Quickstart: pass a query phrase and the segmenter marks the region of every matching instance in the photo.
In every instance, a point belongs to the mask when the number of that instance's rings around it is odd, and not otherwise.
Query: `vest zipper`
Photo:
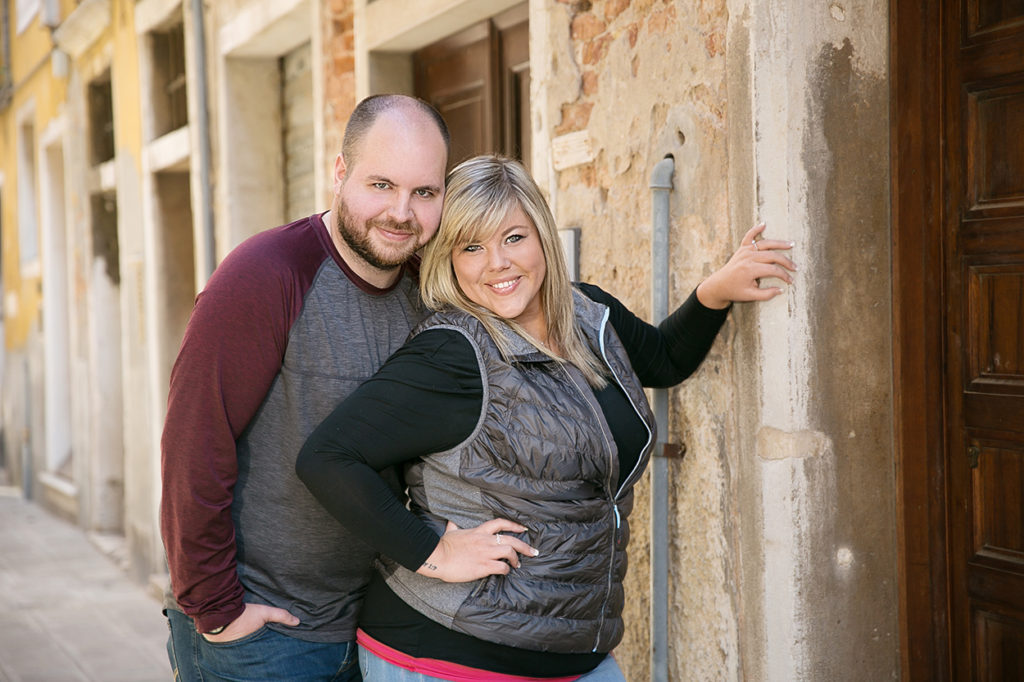
[[[597,633],[592,653],[596,653],[599,647],[605,618],[605,613],[610,596],[613,579],[617,540],[621,524],[621,516],[617,503],[619,495],[640,468],[644,461],[643,453],[649,449],[653,436],[652,431],[608,360],[605,343],[605,332],[611,311],[605,309],[599,328],[599,336],[601,359],[609,370],[616,383],[647,430],[648,438],[633,469],[618,488],[613,491],[612,482],[612,473],[615,463],[611,461],[612,445],[609,441],[610,435],[603,427],[601,417],[593,403],[593,392],[588,385],[586,392],[580,388],[572,374],[564,370],[571,383],[576,389],[594,414],[595,419],[602,434],[609,457],[608,475],[606,479],[606,490],[615,520],[611,540],[609,563],[606,581],[606,588],[598,623]]]
[[[627,399],[647,431],[648,438],[631,472],[622,480],[622,484],[615,490],[611,500],[615,519],[615,527],[612,539],[606,594],[593,653],[597,652],[604,621],[604,612],[610,595],[618,535],[621,525],[621,516],[617,502],[622,491],[641,468],[645,461],[643,454],[650,448],[653,437],[653,433],[650,427],[644,419],[641,412],[620,379],[616,371],[608,359],[605,341],[605,334],[610,314],[610,310],[605,309],[599,329],[600,352],[602,360],[610,372],[616,383]],[[611,482],[609,477],[609,489],[611,489]]]

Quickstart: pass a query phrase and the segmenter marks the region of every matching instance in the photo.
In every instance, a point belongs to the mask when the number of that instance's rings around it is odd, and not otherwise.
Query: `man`
[[[254,235],[226,257],[197,299],[172,375],[162,447],[163,493],[161,523],[173,594],[167,610],[171,631],[167,649],[178,680],[360,680],[354,638],[358,606],[371,569],[372,551],[333,520],[294,474],[295,457],[308,435],[340,400],[376,371],[422,317],[412,257],[438,230],[450,137],[441,116],[428,105],[409,96],[385,95],[364,99],[352,114],[334,170],[331,211]]]

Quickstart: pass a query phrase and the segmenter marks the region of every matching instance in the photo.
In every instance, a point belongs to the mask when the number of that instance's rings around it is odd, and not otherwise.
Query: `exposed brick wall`
[[[324,54],[324,145],[325,173],[330,177],[336,156],[340,151],[346,123],[356,104],[354,11],[352,0],[327,0],[324,5],[322,22]],[[331,189],[329,181],[326,186],[328,202]]]
[[[561,99],[550,102],[552,137],[586,131],[594,159],[557,172],[557,217],[560,224],[581,226],[581,277],[611,291],[643,318],[650,313],[650,175],[654,166],[667,152],[676,156],[676,189],[671,213],[670,301],[677,306],[701,279],[726,261],[734,242],[728,214],[725,42],[728,14],[725,0],[562,0],[551,6],[553,27],[567,25],[568,49],[552,44],[552,55],[571,54],[571,62],[557,58],[550,79]],[[670,608],[670,678],[675,679],[719,679],[737,674],[736,618],[730,596],[732,548],[728,547],[728,465],[720,459],[721,417],[709,406],[729,404],[731,387],[719,345],[695,378],[673,393],[672,440],[689,445],[687,459],[672,466],[669,594],[650,595],[648,479],[639,486],[633,514],[626,610],[627,630],[616,656],[628,679],[649,679],[649,616],[651,599],[667,600]]]

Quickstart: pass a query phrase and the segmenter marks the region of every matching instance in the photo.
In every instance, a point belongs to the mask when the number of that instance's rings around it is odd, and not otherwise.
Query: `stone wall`
[[[552,71],[542,83],[551,124],[554,174],[551,181],[559,224],[581,227],[581,277],[607,289],[643,318],[650,318],[651,274],[651,200],[648,186],[654,165],[669,153],[675,158],[674,190],[671,201],[669,307],[679,306],[702,278],[726,261],[744,225],[731,225],[729,207],[725,38],[728,16],[724,2],[693,3],[670,0],[563,1],[549,11],[547,39],[552,43]],[[670,462],[670,570],[668,594],[650,595],[650,502],[648,480],[639,486],[632,524],[630,567],[627,584],[626,637],[615,654],[629,679],[649,679],[649,617],[651,598],[669,601],[669,666],[672,679],[732,679],[738,674],[737,609],[732,588],[735,570],[728,519],[733,515],[729,476],[730,407],[734,382],[727,357],[735,324],[730,320],[703,367],[682,388],[672,391],[669,441],[686,445],[686,458]],[[584,161],[559,170],[567,161],[558,157],[561,141],[574,134],[582,135],[590,153],[568,161]],[[568,53],[557,46],[568,38]]]
[[[703,367],[671,396],[670,441],[686,445],[686,457],[670,464],[669,575],[667,594],[650,594],[649,489],[638,487],[627,589],[627,634],[616,654],[629,680],[650,678],[650,600],[665,600],[669,608],[669,679],[838,679],[857,669],[863,679],[889,679],[898,673],[891,398],[887,169],[886,3],[864,0],[808,6],[797,1],[561,0],[556,3],[530,3],[536,176],[549,193],[560,225],[581,227],[580,276],[607,289],[643,317],[650,317],[650,171],[668,153],[675,158],[670,241],[670,306],[679,305],[701,279],[725,262],[751,224],[765,219],[768,236],[796,240],[797,283],[768,304],[737,304]]]

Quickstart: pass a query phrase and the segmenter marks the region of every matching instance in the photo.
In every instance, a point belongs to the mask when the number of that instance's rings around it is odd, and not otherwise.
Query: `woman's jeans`
[[[388,662],[360,646],[359,651],[359,664],[363,678],[367,682],[446,682],[440,678],[431,677],[404,669]],[[625,677],[612,656],[608,655],[596,669],[578,678],[578,682],[625,682]]]
[[[327,643],[309,642],[284,635],[264,627],[241,639],[222,643],[209,642],[197,632],[191,619],[181,612],[167,609],[170,632],[167,649],[176,682],[217,682],[221,681],[276,682],[361,682],[355,642]]]

